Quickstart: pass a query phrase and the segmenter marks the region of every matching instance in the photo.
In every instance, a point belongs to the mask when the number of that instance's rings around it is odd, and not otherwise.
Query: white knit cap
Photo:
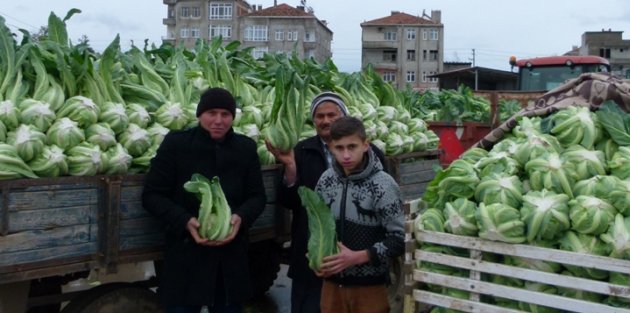
[[[341,97],[337,94],[333,92],[323,92],[314,98],[311,104],[311,117],[314,118],[315,111],[319,105],[325,102],[332,102],[337,105],[344,116],[348,116],[348,111],[344,102]]]

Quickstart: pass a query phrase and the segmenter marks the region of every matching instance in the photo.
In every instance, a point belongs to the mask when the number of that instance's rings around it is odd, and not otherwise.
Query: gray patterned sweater
[[[404,254],[404,217],[400,189],[392,177],[383,171],[383,168],[371,148],[367,153],[362,170],[351,174],[347,178],[340,165],[335,162],[334,166],[322,174],[315,189],[321,195],[332,211],[336,221],[337,239],[350,249],[356,251],[367,250],[371,260],[367,263],[351,267],[329,279],[336,283],[346,285],[373,285],[389,283],[389,260]]]

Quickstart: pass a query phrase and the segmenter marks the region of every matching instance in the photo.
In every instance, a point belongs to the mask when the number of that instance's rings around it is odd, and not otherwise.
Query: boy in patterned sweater
[[[338,313],[389,312],[389,307],[386,286],[389,282],[389,261],[404,253],[404,217],[400,189],[392,177],[383,171],[383,167],[371,149],[362,122],[354,117],[342,117],[331,125],[331,151],[335,158],[334,165],[323,174],[319,180],[316,189],[331,209],[335,218],[339,253],[324,258],[320,272],[315,274],[325,279],[322,290],[321,305],[322,312]]]

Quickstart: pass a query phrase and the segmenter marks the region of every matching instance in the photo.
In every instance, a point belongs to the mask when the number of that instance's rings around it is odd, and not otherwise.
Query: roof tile
[[[378,25],[398,25],[402,24],[407,25],[440,25],[432,20],[417,16],[415,16],[402,12],[393,13],[389,16],[368,21],[361,23],[361,26]]]
[[[313,16],[313,14],[304,11],[290,6],[283,3],[276,6],[274,6],[257,11],[250,14],[248,16],[274,17],[290,17],[309,16]]]

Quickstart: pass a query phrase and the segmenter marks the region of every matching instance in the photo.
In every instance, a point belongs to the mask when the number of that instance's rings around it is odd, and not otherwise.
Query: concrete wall
[[[603,30],[600,32],[585,32],[582,36],[582,45],[580,48],[580,55],[594,55],[606,57],[605,55],[601,55],[601,50],[606,49],[610,51],[610,56],[608,59],[610,63],[612,73],[619,76],[630,78],[630,40],[624,40],[622,37],[622,31]]]

